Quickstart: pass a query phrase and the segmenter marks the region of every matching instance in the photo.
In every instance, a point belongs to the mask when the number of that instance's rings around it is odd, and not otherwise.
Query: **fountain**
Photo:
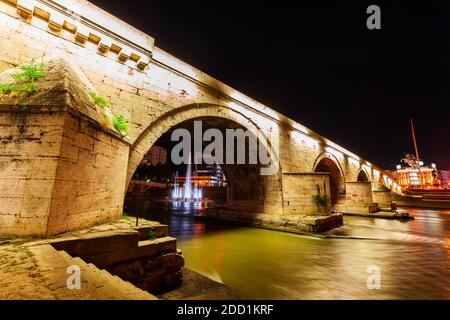
[[[203,197],[203,193],[202,189],[196,186],[192,186],[192,164],[189,162],[187,166],[185,183],[184,183],[183,187],[179,187],[178,176],[178,171],[175,176],[174,187],[171,196],[172,200],[179,201],[190,202],[194,201],[195,202],[199,202]]]

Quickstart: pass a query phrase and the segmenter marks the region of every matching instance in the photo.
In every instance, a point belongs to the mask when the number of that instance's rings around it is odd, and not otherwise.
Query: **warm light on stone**
[[[17,11],[20,16],[27,20],[31,18],[33,14],[35,2],[34,0],[18,0],[17,3]]]
[[[232,217],[239,215],[247,219],[252,215],[266,221],[278,221],[283,214],[313,214],[317,209],[312,199],[319,191],[330,197],[332,190],[346,196],[346,183],[356,182],[363,168],[371,181],[371,170],[383,171],[322,136],[154,46],[155,40],[84,0],[45,2],[21,1],[14,7],[0,0],[0,30],[1,49],[0,60],[10,67],[39,57],[53,67],[44,84],[55,84],[36,96],[43,97],[50,94],[45,101],[30,101],[29,113],[23,113],[23,109],[11,108],[6,100],[0,99],[8,107],[0,115],[0,137],[13,137],[1,146],[6,160],[0,182],[5,188],[0,191],[0,234],[17,233],[28,235],[52,235],[116,218],[122,213],[125,192],[134,172],[148,150],[162,135],[181,123],[201,117],[247,129],[258,137],[264,150],[272,155],[274,172],[268,176],[260,175],[260,168],[245,165],[239,168],[227,167],[231,182],[230,187],[229,205],[235,213]],[[114,114],[122,114],[130,126],[127,138],[119,134],[109,122]],[[369,210],[371,200],[365,185],[372,189],[370,181],[359,189],[363,196],[359,210]],[[98,92],[108,103],[106,110],[95,105],[89,93]],[[31,17],[34,9],[37,18],[26,22],[18,18],[21,14]],[[42,107],[54,108],[53,113],[42,112]],[[19,124],[16,115],[21,112],[25,117]],[[37,127],[45,133],[41,136],[35,136]],[[0,73],[0,77],[11,78],[8,73]],[[14,155],[21,162],[11,160],[10,154]],[[311,228],[319,228],[312,219]]]
[[[64,17],[60,14],[56,12],[55,12],[51,14],[51,15],[48,22],[48,25],[50,29],[56,32],[60,32],[62,30],[64,23]]]

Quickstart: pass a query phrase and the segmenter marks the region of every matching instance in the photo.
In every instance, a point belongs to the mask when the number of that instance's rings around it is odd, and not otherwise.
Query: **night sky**
[[[409,124],[409,116],[414,118],[421,157],[426,163],[436,162],[440,168],[450,169],[450,10],[426,0],[417,5],[410,1],[370,2],[349,3],[345,1],[311,1],[307,4],[296,4],[292,1],[210,1],[199,0],[182,2],[162,0],[132,1],[91,0],[97,5],[155,38],[157,46],[257,100],[286,115],[368,160],[386,169],[398,164],[404,152],[414,152]],[[366,26],[366,9],[371,3],[381,6],[382,30],[368,30]]]

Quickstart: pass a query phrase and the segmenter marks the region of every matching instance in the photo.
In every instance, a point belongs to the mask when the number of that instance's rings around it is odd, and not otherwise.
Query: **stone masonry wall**
[[[43,111],[40,107],[25,110],[21,107],[13,107],[8,110],[3,106],[0,110],[0,137],[1,141],[0,156],[0,234],[28,235],[45,236],[89,226],[97,222],[119,217],[122,213],[123,199],[129,146],[121,139],[103,131],[75,111],[71,113],[62,108]]]
[[[390,206],[390,205],[392,202],[392,196],[390,191],[372,191],[373,198],[373,202],[376,203],[377,203],[381,206]]]
[[[11,234],[20,235],[45,235],[47,230],[47,224],[51,206],[56,173],[58,165],[60,145],[62,140],[65,117],[63,112],[44,113],[37,109],[30,111],[19,107],[13,110],[0,109],[0,227],[0,235],[7,235]]]
[[[349,212],[359,212],[368,213],[372,211],[371,206],[373,205],[372,188],[370,182],[347,182],[346,193],[345,210]]]
[[[106,221],[120,217],[123,211],[123,196],[125,187],[127,161],[129,152],[129,144],[120,137],[102,130],[99,125],[83,117],[76,112],[66,112],[65,122],[56,177],[54,185],[53,197],[47,234],[56,234],[75,229],[83,228],[99,222]]]
[[[299,174],[283,174],[283,186],[284,214],[315,214],[321,211],[316,205],[313,200],[313,196],[319,193],[327,196],[330,200],[330,182],[328,174],[316,173],[303,173]]]

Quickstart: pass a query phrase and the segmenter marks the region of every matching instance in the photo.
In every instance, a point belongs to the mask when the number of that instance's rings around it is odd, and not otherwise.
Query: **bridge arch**
[[[369,177],[370,177],[368,173],[362,168],[361,168],[358,173],[357,178],[357,182],[369,182],[371,181]]]
[[[330,195],[331,205],[333,206],[337,204],[339,196],[345,194],[346,188],[346,182],[344,174],[339,162],[337,158],[333,155],[327,152],[325,152],[318,156],[314,164],[312,171],[315,172],[324,172],[330,174]]]
[[[271,147],[266,136],[250,118],[235,110],[223,106],[204,103],[206,104],[193,104],[174,109],[168,112],[151,122],[131,146],[128,164],[126,186],[128,186],[135,171],[149,149],[165,134],[177,127],[198,120],[205,120],[215,122],[222,128],[239,128],[250,131],[258,140],[263,147],[267,150]],[[260,174],[261,165],[243,164],[237,164],[233,165],[223,164],[222,168],[227,180],[229,191],[228,204],[229,208],[247,211],[264,212],[270,210],[270,207],[280,209],[282,204],[281,183],[281,168],[277,172],[275,176],[264,176]],[[277,158],[277,163],[281,167]]]

